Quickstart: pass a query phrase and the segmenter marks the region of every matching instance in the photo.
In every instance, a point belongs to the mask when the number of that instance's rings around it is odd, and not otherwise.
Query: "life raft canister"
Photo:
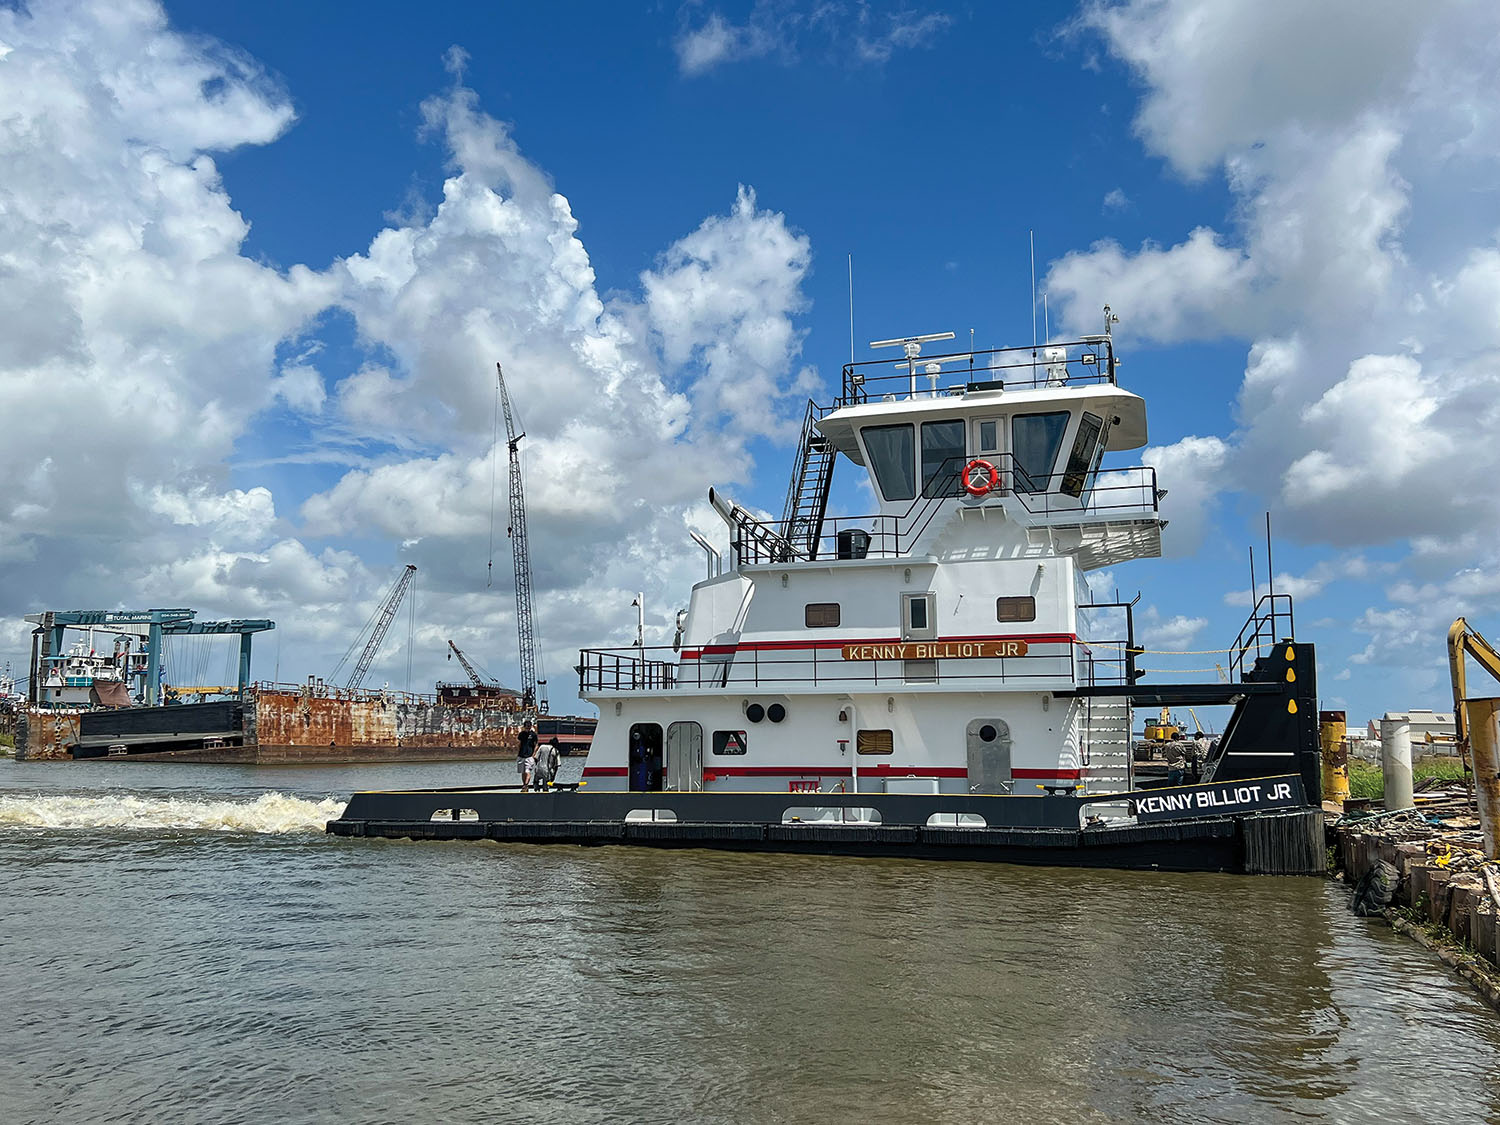
[[[963,482],[966,492],[977,497],[986,495],[998,484],[998,472],[991,463],[982,459],[973,459],[963,469]]]

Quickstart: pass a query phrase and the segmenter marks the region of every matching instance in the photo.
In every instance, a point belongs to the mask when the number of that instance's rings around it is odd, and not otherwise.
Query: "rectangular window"
[[[919,640],[935,638],[935,595],[928,593],[902,594],[902,640]]]
[[[712,753],[719,756],[745,755],[747,751],[747,741],[746,732],[742,730],[736,731],[717,731],[713,732]]]
[[[962,494],[961,474],[965,459],[964,424],[962,420],[922,423],[922,477],[924,497],[953,496]]]
[[[1002,596],[997,599],[997,620],[1001,622],[1028,622],[1036,620],[1036,605],[1034,596]]]
[[[1103,425],[1102,419],[1091,413],[1084,412],[1081,418],[1064,472],[1060,492],[1081,499],[1086,483],[1087,474]]]
[[[857,732],[856,741],[857,754],[865,755],[889,755],[893,753],[893,732],[887,728],[883,730],[861,730]]]
[[[882,495],[886,501],[910,500],[915,497],[915,470],[914,427],[910,424],[864,427],[861,432],[870,465]]]
[[[991,453],[999,451],[998,439],[999,435],[998,428],[999,424],[998,420],[984,420],[977,423],[977,451],[981,453]]]
[[[1070,417],[1069,411],[1016,415],[1012,421],[1012,451],[1016,470],[1015,491],[1029,493],[1044,492],[1049,488],[1050,480]]]
[[[839,627],[841,619],[840,603],[807,603],[805,607],[805,628],[820,628]]]

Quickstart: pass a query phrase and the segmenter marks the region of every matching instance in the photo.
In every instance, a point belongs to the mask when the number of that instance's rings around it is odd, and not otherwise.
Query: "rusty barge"
[[[522,720],[537,717],[504,699],[445,700],[439,697],[394,691],[348,692],[314,682],[298,685],[256,683],[237,698],[169,706],[87,710],[27,707],[18,715],[17,760],[100,758],[215,763],[318,763],[480,759],[513,756]]]

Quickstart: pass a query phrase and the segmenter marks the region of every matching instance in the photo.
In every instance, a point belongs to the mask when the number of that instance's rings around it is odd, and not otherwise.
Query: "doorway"
[[[630,727],[628,748],[630,791],[661,791],[663,784],[663,740],[662,727],[656,723],[635,723]]]

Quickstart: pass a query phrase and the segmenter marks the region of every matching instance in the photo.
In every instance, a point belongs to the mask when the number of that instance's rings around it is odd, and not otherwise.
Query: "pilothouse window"
[[[1081,497],[1085,487],[1087,474],[1103,425],[1102,419],[1092,413],[1084,412],[1081,418],[1064,472],[1060,491],[1068,496]]]
[[[862,434],[870,465],[884,499],[888,501],[910,500],[915,497],[915,468],[914,427],[910,424],[864,427]]]
[[[922,476],[924,497],[959,495],[962,491],[960,475],[965,459],[964,424],[962,420],[922,423]]]
[[[1035,493],[1047,491],[1070,416],[1068,411],[1018,415],[1012,419],[1012,448],[1016,471],[1015,489],[1019,492]]]

